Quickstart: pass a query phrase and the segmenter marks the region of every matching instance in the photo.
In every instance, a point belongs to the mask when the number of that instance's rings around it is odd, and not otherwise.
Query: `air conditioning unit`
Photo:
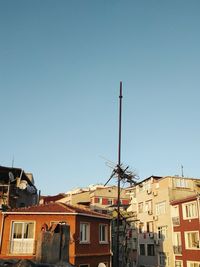
[[[158,220],[158,216],[153,216],[153,220],[156,221]]]
[[[153,193],[153,196],[157,196],[158,194],[157,190],[156,192],[155,190]]]
[[[152,192],[151,188],[150,190],[149,188],[147,191],[147,194],[151,194]]]

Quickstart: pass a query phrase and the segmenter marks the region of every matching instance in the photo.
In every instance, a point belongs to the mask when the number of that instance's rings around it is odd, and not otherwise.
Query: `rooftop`
[[[104,214],[101,214],[97,212],[92,211],[89,209],[80,205],[77,205],[75,206],[63,203],[57,202],[51,202],[53,203],[48,203],[40,205],[33,206],[20,208],[10,210],[2,213],[7,214],[24,214],[29,213],[34,214],[38,213],[41,214],[43,213],[48,214],[56,213],[54,214],[63,213],[61,214],[65,213],[69,214],[70,213],[76,215],[81,215],[104,218],[109,219],[110,219],[110,217]]]

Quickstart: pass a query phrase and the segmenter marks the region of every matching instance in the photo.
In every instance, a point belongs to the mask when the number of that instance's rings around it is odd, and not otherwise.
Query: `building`
[[[111,267],[111,247],[110,218],[106,215],[100,214],[83,207],[77,206],[73,206],[61,203],[53,203],[17,209],[3,212],[2,211],[0,221],[1,222],[0,229],[1,236],[0,243],[0,258],[17,258],[36,259],[36,254],[38,242],[41,232],[50,229],[55,224],[64,224],[69,225],[70,231],[69,258],[69,263],[78,267],[96,267],[100,263],[104,263],[107,267]]]
[[[175,267],[200,267],[200,195],[196,193],[195,195],[177,200],[171,201],[172,208],[171,217],[172,215],[173,229],[173,247],[175,258]]]
[[[87,188],[83,188],[77,189],[67,192],[65,197],[62,199],[58,200],[58,202],[68,203],[73,205],[78,204],[86,205],[86,206],[90,207],[90,209],[98,212],[106,214],[116,206],[117,200],[117,186],[116,186],[115,186],[93,185],[95,186],[90,186]],[[121,205],[129,205],[130,200],[128,195],[127,197],[126,192],[127,191],[123,188],[121,188],[120,198],[121,202]]]
[[[36,205],[38,201],[38,196],[36,187],[35,187],[33,175],[30,173],[25,173],[23,169],[17,168],[6,167],[0,166],[0,208],[4,210],[6,209],[13,208],[23,207],[27,206]]]
[[[39,199],[39,204],[45,204],[55,202],[59,200],[64,198],[65,196],[65,194],[63,193],[59,193],[59,194],[51,196],[47,195],[49,196],[40,196]]]
[[[184,197],[188,197],[200,191],[200,179],[188,178],[173,176],[175,177],[168,176],[164,177],[152,176],[127,189],[127,192],[130,196],[131,200],[131,204],[128,210],[138,215],[133,219],[136,229],[134,235],[137,235],[137,253],[133,259],[138,267],[153,267],[157,266],[162,267],[175,267],[173,244],[173,227],[171,217],[171,207],[170,202]],[[134,248],[132,252],[134,253]]]

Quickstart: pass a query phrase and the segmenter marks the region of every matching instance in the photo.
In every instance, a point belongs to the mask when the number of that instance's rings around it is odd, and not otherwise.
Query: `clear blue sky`
[[[123,83],[122,152],[122,162],[136,172],[141,179],[154,175],[181,175],[181,165],[184,165],[184,176],[200,177],[200,22],[200,1],[171,0],[167,1],[153,0],[130,1],[106,0],[16,0],[0,0],[0,100],[1,129],[0,136],[0,165],[11,166],[14,156],[14,166],[33,173],[37,186],[43,194],[56,194],[76,187],[106,182],[112,170],[106,166],[103,157],[115,162],[117,161],[118,139],[118,100],[120,79]]]

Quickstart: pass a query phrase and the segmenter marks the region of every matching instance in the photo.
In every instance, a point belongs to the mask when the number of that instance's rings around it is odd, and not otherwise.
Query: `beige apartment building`
[[[172,208],[170,204],[171,201],[192,195],[200,191],[200,180],[198,179],[175,176],[174,177],[168,176],[164,177],[152,176],[138,183],[133,187],[127,189],[127,192],[130,196],[131,200],[131,204],[128,209],[128,211],[138,215],[134,218],[135,232],[134,236],[137,235],[137,252],[133,261],[134,264],[129,264],[129,266],[146,267],[175,267],[175,256],[173,250],[173,231],[172,216],[171,212]]]
[[[102,213],[108,213],[110,208],[111,210],[116,206],[117,200],[117,193],[118,191],[117,186],[108,186],[100,185],[96,184],[98,185],[94,185],[84,188],[80,188],[70,191],[66,193],[64,198],[58,200],[58,202],[74,205],[78,204],[85,205],[89,206],[92,210]],[[121,189],[120,196],[122,207],[123,205],[125,206],[129,205],[130,200],[126,193],[126,189]]]

